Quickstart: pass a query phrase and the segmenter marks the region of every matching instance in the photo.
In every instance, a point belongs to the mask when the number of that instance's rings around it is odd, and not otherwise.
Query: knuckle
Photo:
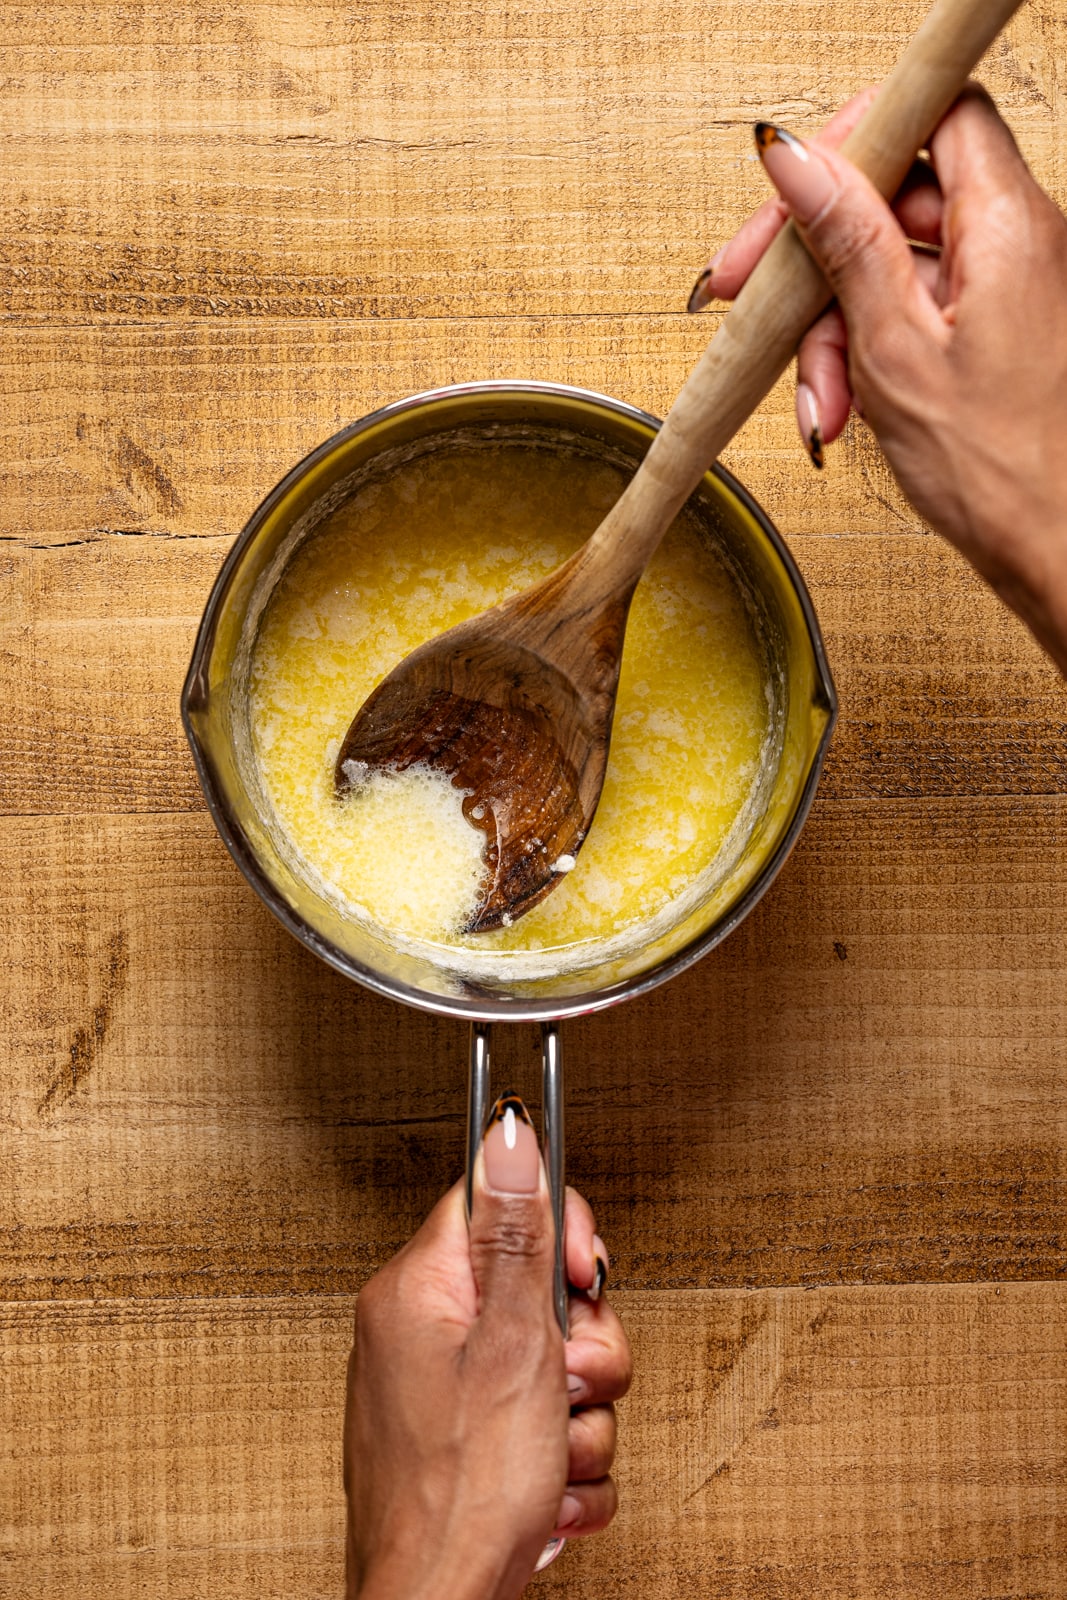
[[[598,1479],[607,1475],[614,1459],[617,1442],[617,1430],[614,1407],[602,1406],[580,1414],[570,1420],[569,1433],[570,1477],[577,1479]]]
[[[582,1225],[591,1231],[595,1225],[592,1209],[588,1201],[576,1190],[568,1186],[565,1195],[565,1207],[568,1223],[574,1223]]]
[[[865,403],[875,404],[875,397],[900,396],[915,388],[917,374],[923,369],[914,343],[903,320],[884,319],[864,329],[863,334],[852,341],[849,352],[849,383],[853,393],[864,397]]]
[[[548,1241],[540,1214],[525,1214],[517,1209],[503,1212],[486,1223],[481,1229],[478,1241],[479,1250],[491,1256],[520,1259],[538,1259],[547,1255]]]
[[[885,218],[879,213],[838,202],[808,231],[827,275],[834,284],[852,279],[883,253]]]
[[[375,1342],[383,1321],[378,1306],[376,1296],[365,1289],[360,1292],[356,1304],[354,1322],[354,1350],[364,1351]]]
[[[378,1329],[392,1325],[395,1319],[398,1292],[397,1273],[389,1268],[384,1268],[367,1281],[358,1293],[355,1310],[355,1332],[357,1341],[362,1337],[376,1333]]]
[[[614,1383],[613,1388],[614,1398],[620,1398],[628,1392],[631,1386],[633,1378],[633,1360],[629,1342],[625,1338],[622,1347],[617,1353],[613,1367],[613,1373]]]
[[[603,1347],[603,1365],[602,1378],[605,1389],[609,1391],[606,1397],[616,1401],[627,1393],[633,1380],[633,1355],[629,1340],[621,1322],[615,1318]]]
[[[632,1382],[632,1360],[627,1352],[612,1352],[598,1365],[598,1369],[595,1373],[593,1387],[597,1401],[612,1402],[622,1399],[628,1391]]]
[[[364,1284],[357,1296],[355,1314],[357,1330],[360,1326],[374,1321],[378,1314],[384,1297],[380,1275],[375,1275]]]

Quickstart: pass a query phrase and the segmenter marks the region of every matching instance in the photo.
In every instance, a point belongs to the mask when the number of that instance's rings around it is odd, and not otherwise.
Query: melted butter
[[[301,852],[312,861],[327,862],[333,883],[381,927],[402,932],[409,939],[437,940],[458,937],[473,916],[482,898],[485,836],[468,823],[462,812],[462,796],[447,776],[417,765],[399,773],[378,770],[370,774],[344,801],[312,806],[299,820]]]
[[[458,933],[477,900],[483,836],[463,819],[460,793],[423,771],[338,802],[333,790],[333,764],[352,716],[381,678],[419,643],[544,577],[591,533],[626,481],[615,467],[524,445],[499,445],[429,456],[361,489],[296,551],[266,607],[255,646],[250,679],[253,744],[268,796],[299,865],[357,914],[404,941],[448,947],[453,965],[487,971],[534,951],[563,968],[577,952],[637,939],[706,877],[742,823],[768,741],[767,667],[744,599],[732,576],[685,513],[677,520],[637,590],[628,626],[608,768],[600,806],[578,858],[546,899],[511,926],[473,937]]]

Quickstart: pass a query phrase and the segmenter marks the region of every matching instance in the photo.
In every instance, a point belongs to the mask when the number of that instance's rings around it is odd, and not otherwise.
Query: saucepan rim
[[[827,719],[788,829],[728,914],[648,970],[582,995],[496,996],[484,992],[449,995],[416,988],[341,951],[300,916],[268,878],[251,843],[224,796],[214,762],[198,732],[195,718],[207,710],[208,668],[222,605],[250,545],[280,500],[320,462],[361,433],[410,410],[463,396],[524,395],[575,401],[602,408],[656,432],[662,422],[640,408],[598,392],[552,382],[513,379],[469,382],[422,391],[385,405],[340,430],[309,452],[271,489],[250,516],[219,570],[203,613],[181,697],[182,721],[211,817],[235,864],[262,900],[294,937],[338,972],[377,993],[432,1013],[481,1021],[551,1021],[598,1011],[645,993],[685,971],[729,936],[769,889],[791,851],[809,814],[837,716],[838,701],[817,618],[807,587],[781,534],[748,490],[719,462],[709,469],[756,521],[782,563],[801,608],[813,653],[818,697]]]

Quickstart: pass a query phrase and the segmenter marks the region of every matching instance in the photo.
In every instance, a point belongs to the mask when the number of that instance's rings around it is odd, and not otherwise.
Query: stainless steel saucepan
[[[659,427],[656,419],[625,403],[571,387],[529,381],[463,384],[419,394],[380,409],[318,446],[269,493],[235,541],[207,601],[182,698],[183,720],[210,812],[239,869],[282,923],[305,945],[346,976],[396,1001],[471,1021],[466,1166],[468,1187],[490,1100],[490,1026],[496,1021],[538,1021],[543,1035],[543,1143],[556,1224],[556,1311],[566,1335],[567,1291],[563,1264],[564,1142],[560,1021],[645,993],[693,964],[732,932],[766,891],[787,857],[808,814],[836,716],[835,693],[812,603],[787,547],[766,515],[734,477],[717,465],[708,472],[689,503],[712,548],[727,561],[746,592],[766,654],[772,693],[773,753],[758,784],[749,833],[701,902],[620,957],[549,977],[467,981],[423,956],[396,948],[385,936],[346,915],[299,876],[278,846],[250,744],[248,678],[258,619],[292,552],[373,471],[473,439],[512,440],[573,453],[577,459],[635,467]]]

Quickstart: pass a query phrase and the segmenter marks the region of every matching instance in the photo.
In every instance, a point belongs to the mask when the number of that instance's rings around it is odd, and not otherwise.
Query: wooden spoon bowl
[[[582,585],[571,560],[534,588],[446,632],[408,655],[374,690],[350,726],[336,762],[335,779],[339,793],[358,787],[372,769],[402,770],[416,764],[446,773],[463,795],[464,816],[487,835],[485,894],[465,931],[480,932],[510,923],[540,901],[572,865],[592,822],[603,785],[625,625],[632,592],[610,598],[577,617],[566,610],[565,597]],[[578,664],[570,659],[568,639],[583,653]],[[546,617],[555,621],[554,634],[545,628]]]

